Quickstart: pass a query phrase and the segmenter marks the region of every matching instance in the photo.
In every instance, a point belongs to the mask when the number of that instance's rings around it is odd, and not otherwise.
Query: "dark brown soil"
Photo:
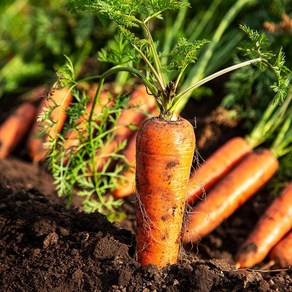
[[[242,206],[236,213],[196,246],[183,246],[179,263],[160,270],[151,265],[141,268],[135,259],[134,212],[134,197],[128,198],[124,207],[128,215],[128,219],[118,224],[111,224],[100,213],[86,214],[76,208],[66,209],[64,203],[55,193],[52,179],[42,166],[38,166],[17,157],[0,161],[0,283],[1,291],[143,291],[272,291],[292,291],[292,270],[261,270],[267,261],[256,267],[257,270],[236,270],[233,264],[233,256],[240,244],[251,230],[260,215],[269,203],[265,196],[258,195]],[[223,119],[224,112],[216,107],[212,109],[207,118],[204,117],[204,110],[194,114],[197,118],[198,147],[204,146],[204,151],[199,152],[205,159],[217,147],[239,131],[238,126]]]

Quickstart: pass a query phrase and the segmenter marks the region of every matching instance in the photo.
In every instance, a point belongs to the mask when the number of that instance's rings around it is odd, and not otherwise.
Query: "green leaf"
[[[198,40],[192,43],[188,42],[185,38],[180,38],[178,42],[170,53],[172,57],[173,61],[172,60],[171,65],[173,68],[177,68],[180,70],[185,67],[192,63],[195,63],[197,60],[197,53],[200,48],[204,45],[208,43],[209,41],[204,39],[202,40]]]

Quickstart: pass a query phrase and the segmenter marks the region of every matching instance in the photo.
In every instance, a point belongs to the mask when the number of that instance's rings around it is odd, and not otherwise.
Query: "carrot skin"
[[[286,236],[279,242],[274,246],[270,253],[270,259],[276,263],[276,264],[282,268],[287,268],[292,265],[292,231],[290,231],[287,236]]]
[[[7,157],[15,148],[27,133],[29,129],[32,124],[36,114],[36,107],[32,104],[28,102],[24,102],[24,103],[20,105],[12,115],[8,117],[8,118],[0,127],[0,159]]]
[[[236,265],[238,267],[251,267],[260,262],[266,257],[272,248],[285,234],[291,230],[292,226],[292,182],[281,192],[280,196],[276,198],[266,210],[251,233],[242,245],[235,257]]]
[[[65,111],[67,107],[68,107],[72,100],[72,96],[71,92],[68,92],[68,88],[64,88],[60,89],[55,89],[51,94],[50,99],[47,97],[43,99],[39,106],[37,110],[39,114],[43,111],[44,107],[59,105],[52,111],[51,118],[56,123],[51,129],[47,136],[48,137],[36,138],[35,137],[39,132],[41,130],[42,122],[36,121],[35,122],[30,133],[27,143],[27,147],[29,154],[33,161],[40,162],[45,156],[47,151],[44,143],[48,142],[50,138],[51,139],[57,138],[57,134],[61,131],[66,119],[66,115]],[[54,104],[52,100],[54,100]]]
[[[161,268],[169,264],[173,264],[177,262],[181,235],[181,229],[184,211],[186,195],[186,188],[189,177],[195,146],[195,137],[193,127],[188,121],[181,119],[169,122],[159,118],[153,118],[145,121],[138,133],[136,149],[136,193],[137,197],[136,218],[137,225],[136,240],[136,247],[137,259],[142,267],[148,264],[154,264]]]
[[[236,137],[231,139],[214,152],[200,167],[193,172],[191,176],[188,184],[187,193],[187,203],[192,204],[198,200],[202,196],[203,192],[208,190],[224,176],[241,160],[249,153],[252,151],[252,147],[244,138],[240,137]]]
[[[205,200],[197,203],[192,209],[185,225],[183,235],[183,242],[196,242],[212,231],[217,227],[255,193],[274,175],[278,167],[278,162],[274,155],[267,149],[263,149],[260,151],[250,152],[239,164],[211,189],[207,195]]]

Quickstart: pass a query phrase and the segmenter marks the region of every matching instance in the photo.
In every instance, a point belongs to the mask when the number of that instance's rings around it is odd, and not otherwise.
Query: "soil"
[[[141,268],[135,259],[135,224],[134,220],[135,196],[127,198],[123,208],[128,214],[127,219],[119,223],[112,224],[102,215],[98,213],[86,214],[79,208],[77,200],[72,208],[66,208],[64,202],[56,196],[51,176],[42,165],[36,165],[27,160],[24,150],[20,147],[11,157],[0,161],[0,291],[176,291],[292,291],[292,269],[265,268],[268,259],[253,269],[235,270],[233,256],[238,248],[270,201],[267,197],[260,194],[250,200],[213,232],[206,237],[198,244],[193,246],[187,245],[182,247],[179,262],[160,270],[152,265]],[[242,132],[237,122],[222,118],[226,113],[215,103],[206,108],[200,107],[191,114],[197,117],[196,123],[189,113],[185,113],[197,128],[198,146],[202,157],[207,158],[213,150],[230,138]]]

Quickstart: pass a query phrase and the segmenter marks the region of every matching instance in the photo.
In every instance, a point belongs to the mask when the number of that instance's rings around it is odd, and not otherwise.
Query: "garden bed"
[[[291,291],[292,284],[291,269],[267,270],[264,266],[266,262],[262,263],[253,270],[249,269],[236,270],[233,264],[233,257],[240,244],[251,230],[260,215],[272,200],[260,193],[251,199],[217,229],[194,246],[186,245],[181,250],[179,263],[160,270],[150,265],[142,269],[135,259],[135,225],[134,218],[135,196],[127,198],[123,208],[129,216],[122,223],[110,224],[105,217],[97,213],[87,214],[82,212],[78,200],[74,202],[73,208],[67,209],[64,202],[55,194],[52,178],[42,165],[37,165],[25,160],[25,154],[18,149],[14,154],[14,158],[10,158],[0,161],[0,263],[0,285],[4,291],[172,291]],[[198,146],[203,149],[200,153],[205,159],[223,142],[241,132],[238,126],[223,118],[224,114],[215,101],[207,108],[198,108],[197,112],[183,113],[188,116],[196,116]]]

